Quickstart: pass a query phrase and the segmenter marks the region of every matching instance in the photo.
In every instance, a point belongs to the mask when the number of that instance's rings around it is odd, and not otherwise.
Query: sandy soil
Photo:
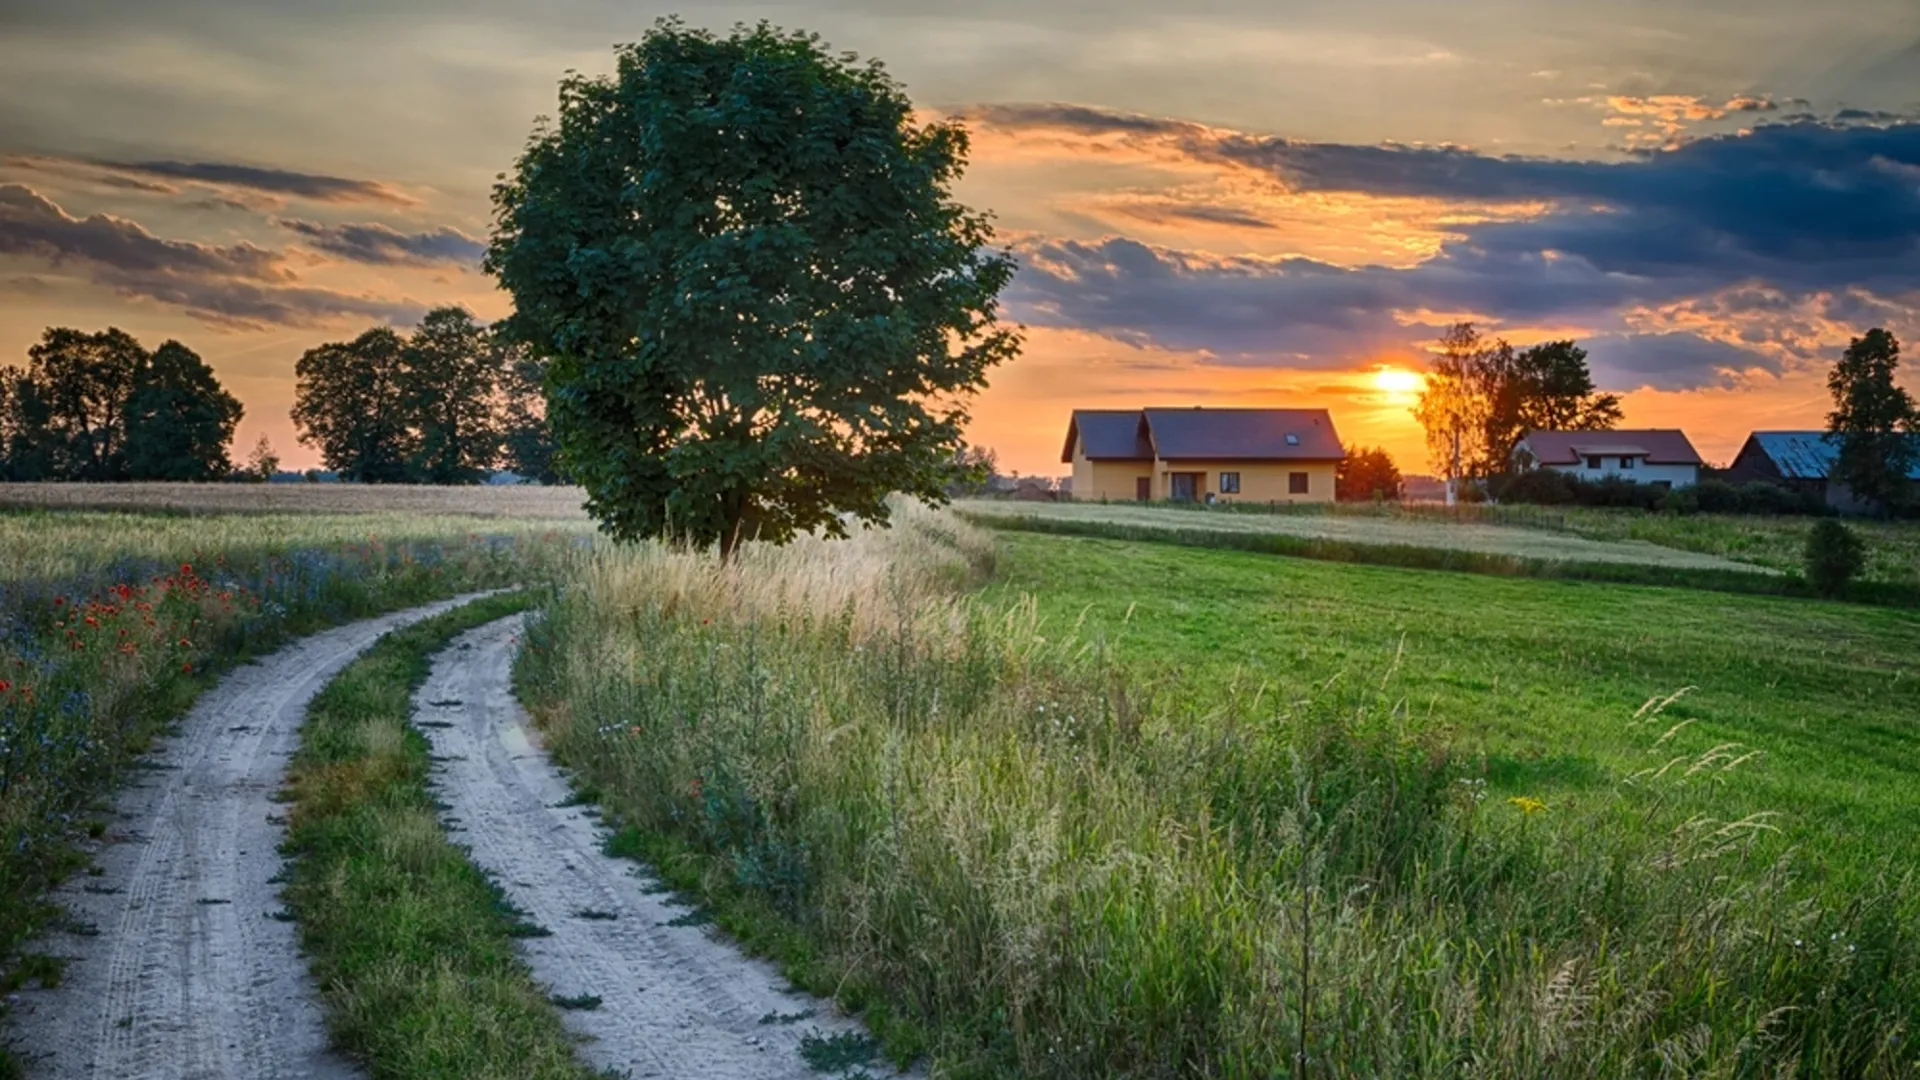
[[[58,990],[25,992],[12,1024],[33,1077],[222,1080],[351,1077],[354,1070],[327,1052],[322,1016],[290,923],[271,917],[283,908],[274,879],[280,870],[281,808],[274,803],[308,703],[333,676],[382,634],[464,602],[457,599],[325,631],[237,670],[200,698],[175,735],[148,759],[148,771],[118,799],[114,823],[94,857],[103,874],[77,876],[58,894],[84,932],[53,936],[38,947],[73,959]]]
[[[743,1080],[816,1078],[799,1056],[800,1041],[809,1033],[829,1035],[860,1030],[827,1003],[793,992],[771,966],[744,956],[700,926],[668,924],[689,914],[632,863],[601,854],[605,832],[583,808],[559,806],[572,795],[567,782],[538,747],[527,717],[511,695],[510,668],[521,620],[516,616],[466,633],[436,659],[430,679],[416,696],[416,714],[442,762],[436,766],[436,782],[455,841],[469,845],[473,859],[502,885],[511,901],[553,935],[521,941],[534,974],[558,995],[600,997],[599,1008],[566,1012],[569,1028],[586,1037],[581,1054],[593,1066],[642,1077]]]

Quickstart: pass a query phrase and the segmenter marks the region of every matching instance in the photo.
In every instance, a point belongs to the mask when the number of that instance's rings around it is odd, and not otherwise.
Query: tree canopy
[[[1355,447],[1348,450],[1336,467],[1335,492],[1337,501],[1398,501],[1404,497],[1404,483],[1401,473],[1390,455],[1382,448]]]
[[[1429,453],[1436,468],[1449,477],[1481,479],[1510,471],[1513,446],[1530,430],[1604,430],[1617,426],[1622,416],[1618,395],[1599,393],[1591,377],[1586,352],[1571,341],[1550,341],[1517,351],[1503,339],[1484,337],[1471,322],[1453,325],[1442,339],[1414,413],[1426,432]],[[1456,444],[1459,456],[1457,470],[1454,463]]]
[[[370,329],[351,341],[323,344],[308,351],[295,366],[298,379],[293,417],[302,442],[319,449],[326,464],[345,480],[372,483],[468,484],[480,482],[503,463],[534,479],[549,482],[556,477],[539,397],[541,363],[458,306],[430,310],[415,329],[405,335],[385,327]]]
[[[223,478],[233,469],[226,449],[243,414],[241,403],[221,386],[211,368],[194,352],[176,341],[167,341],[154,352],[126,405],[126,464],[128,477],[137,480],[203,481]]]
[[[170,340],[150,355],[132,336],[116,328],[90,333],[68,328],[49,328],[29,351],[28,367],[0,369],[0,475],[15,480],[115,481],[132,479],[207,480],[225,477],[230,468],[225,449],[243,412],[240,403],[222,387],[211,368],[186,346]]]
[[[296,401],[291,413],[301,441],[318,449],[328,467],[337,471],[343,480],[371,483],[394,483],[410,481],[420,441],[409,419],[404,364],[405,341],[389,328],[374,328],[348,342],[323,344],[307,351],[296,364]]]
[[[516,300],[509,332],[547,362],[547,409],[565,470],[587,489],[590,509],[617,538],[677,535],[727,551],[745,537],[781,542],[811,528],[845,536],[844,516],[884,523],[892,491],[940,501],[973,395],[992,367],[1017,353],[1018,335],[997,322],[997,297],[1014,272],[1010,255],[993,249],[989,222],[950,198],[968,152],[965,129],[952,122],[916,122],[910,101],[879,65],[830,55],[817,37],[759,26],[721,37],[668,20],[619,52],[614,76],[563,80],[558,118],[536,130],[515,168],[494,190],[497,224],[485,265]]]
[[[1920,430],[1920,419],[1912,396],[1897,383],[1900,347],[1893,334],[1879,327],[1852,341],[1827,378],[1835,409],[1828,416],[1828,430],[1840,443],[1832,478],[1847,484],[1857,498],[1889,511],[1905,504],[1911,496],[1909,474],[1915,463],[1914,435]]]

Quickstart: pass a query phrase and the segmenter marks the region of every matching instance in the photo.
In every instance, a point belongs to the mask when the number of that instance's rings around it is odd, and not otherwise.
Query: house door
[[[1169,477],[1170,481],[1170,498],[1177,501],[1194,501],[1197,491],[1196,474],[1190,473],[1170,473]]]
[[[1136,481],[1136,501],[1151,501],[1151,477],[1138,477]]]

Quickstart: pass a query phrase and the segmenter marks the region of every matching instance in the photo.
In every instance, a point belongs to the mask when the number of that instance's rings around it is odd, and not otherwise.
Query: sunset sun
[[[1424,377],[1420,373],[1392,367],[1383,367],[1377,369],[1373,375],[1373,384],[1379,390],[1392,395],[1405,396],[1417,393],[1424,385]]]

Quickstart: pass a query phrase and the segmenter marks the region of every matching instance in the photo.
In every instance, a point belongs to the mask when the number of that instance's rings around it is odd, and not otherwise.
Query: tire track
[[[145,763],[147,782],[135,784],[116,801],[117,822],[94,860],[101,874],[73,879],[57,894],[79,926],[92,925],[98,936],[61,934],[41,947],[72,958],[59,989],[25,992],[12,1024],[31,1076],[96,1080],[349,1080],[357,1071],[328,1052],[322,1016],[291,924],[271,917],[282,908],[278,892],[280,808],[274,801],[310,701],[332,677],[385,633],[474,599],[468,596],[330,629],[235,670],[199,697],[179,728]]]
[[[524,939],[522,952],[536,975],[556,996],[601,999],[598,1007],[566,1011],[568,1028],[587,1038],[581,1054],[594,1067],[645,1077],[729,1080],[795,1080],[819,1077],[799,1057],[801,1041],[809,1034],[859,1033],[862,1029],[827,1003],[789,989],[771,965],[745,956],[684,918],[689,913],[629,862],[602,855],[605,831],[582,807],[568,806],[570,786],[535,743],[526,715],[512,696],[511,665],[523,617],[516,616],[467,632],[436,658],[429,679],[415,696],[415,713],[436,754],[435,782],[454,840],[467,843],[474,862],[494,877],[514,905],[551,936]]]

